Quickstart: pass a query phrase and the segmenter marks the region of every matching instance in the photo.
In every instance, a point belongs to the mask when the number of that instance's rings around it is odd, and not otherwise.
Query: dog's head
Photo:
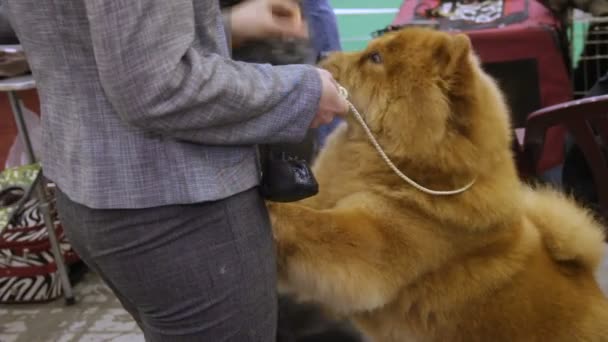
[[[350,99],[359,110],[374,133],[391,157],[434,168],[443,168],[445,172],[471,170],[477,167],[481,153],[510,153],[510,134],[507,111],[502,97],[494,83],[480,68],[468,37],[462,34],[455,35],[422,28],[410,28],[387,34],[371,42],[364,51],[353,53],[336,53],[329,56],[321,63],[350,93]],[[349,115],[349,134],[352,139],[366,139],[356,122]]]

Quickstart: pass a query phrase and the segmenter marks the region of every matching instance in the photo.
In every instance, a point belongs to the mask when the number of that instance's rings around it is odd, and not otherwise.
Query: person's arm
[[[243,144],[301,140],[317,112],[322,85],[315,67],[305,66],[272,67],[268,65],[256,65],[235,62],[213,53],[204,54],[196,48],[194,10],[192,0],[157,1],[153,0],[121,0],[107,1],[85,0],[87,13],[97,66],[103,89],[114,107],[123,120],[140,128],[179,139],[208,144]],[[218,13],[209,13],[207,25],[220,25]]]

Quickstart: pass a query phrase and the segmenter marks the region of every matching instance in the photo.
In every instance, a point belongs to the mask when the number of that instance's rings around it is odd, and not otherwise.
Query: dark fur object
[[[358,332],[347,322],[331,320],[322,313],[316,305],[304,303],[297,303],[289,297],[283,296],[279,302],[279,318],[277,342],[361,342],[362,339]]]
[[[233,50],[233,59],[255,63],[269,63],[275,65],[302,64],[313,64],[316,60],[316,55],[313,49],[307,41],[301,40],[285,40],[273,39],[271,40],[257,41],[244,44],[238,48]]]

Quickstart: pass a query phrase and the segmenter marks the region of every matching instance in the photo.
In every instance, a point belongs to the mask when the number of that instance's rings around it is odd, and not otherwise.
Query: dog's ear
[[[448,97],[450,101],[450,112],[460,114],[448,116],[448,124],[462,135],[468,135],[471,119],[468,115],[461,115],[468,112],[467,107],[469,104],[467,103],[470,93],[475,91],[470,82],[474,76],[475,72],[473,62],[470,57],[472,49],[470,39],[464,34],[457,34],[455,35],[446,35],[435,47],[435,56],[440,78],[439,85]]]
[[[445,39],[441,40],[435,48],[434,57],[441,71],[441,76],[448,78],[452,76],[466,72],[470,66],[469,58],[468,58],[472,48],[470,40],[465,34],[458,34],[445,37]]]

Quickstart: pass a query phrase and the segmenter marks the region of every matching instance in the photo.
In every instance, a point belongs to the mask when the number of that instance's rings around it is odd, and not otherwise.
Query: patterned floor
[[[65,306],[63,300],[59,300],[46,304],[10,306],[7,305],[0,307],[0,342],[144,342],[143,335],[135,323],[122,307],[118,301],[96,275],[88,273],[82,282],[75,287],[78,303],[73,306]]]

